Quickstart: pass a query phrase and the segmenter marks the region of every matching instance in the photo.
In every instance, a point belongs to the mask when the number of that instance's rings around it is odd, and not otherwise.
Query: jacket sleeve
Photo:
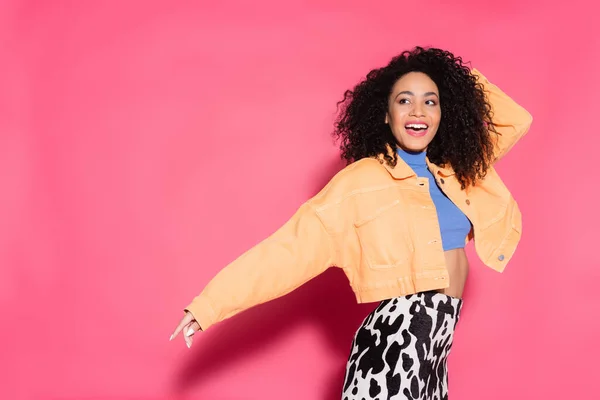
[[[290,220],[269,237],[243,254],[220,271],[207,285],[204,289],[185,309],[192,314],[204,331],[214,324],[252,307],[282,296],[292,291],[323,272],[335,263],[335,252],[333,240],[325,228],[314,207],[309,201],[300,207]]]
[[[493,162],[499,161],[527,132],[532,122],[532,117],[529,112],[514,101],[495,85],[489,82],[485,76],[475,69],[470,72],[477,77],[479,82],[483,85],[485,93],[492,109],[492,122],[498,135],[493,135],[494,145],[494,157]]]

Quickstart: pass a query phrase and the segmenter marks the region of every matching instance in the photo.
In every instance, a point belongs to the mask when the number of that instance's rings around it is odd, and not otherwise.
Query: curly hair
[[[427,156],[432,163],[442,167],[451,166],[463,190],[484,177],[491,163],[493,152],[493,143],[491,134],[496,134],[492,122],[492,109],[486,98],[482,85],[463,62],[461,58],[441,49],[416,47],[412,50],[408,50],[393,58],[385,67],[371,70],[363,81],[344,93],[344,97],[338,104],[339,114],[336,120],[333,135],[340,143],[341,157],[349,163],[368,157],[373,157],[383,154],[383,159],[391,166],[396,166],[398,154],[388,154],[388,146],[394,149],[399,145],[385,121],[385,115],[388,109],[388,100],[395,82],[408,72],[423,72],[435,82],[439,90],[441,111],[441,120],[437,133],[427,148]]]

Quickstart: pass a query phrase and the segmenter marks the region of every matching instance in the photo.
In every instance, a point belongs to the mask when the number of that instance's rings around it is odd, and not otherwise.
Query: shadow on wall
[[[176,394],[183,395],[189,390],[200,386],[214,374],[241,360],[254,357],[271,342],[275,342],[289,334],[299,325],[309,324],[318,327],[326,339],[326,343],[340,359],[340,369],[332,375],[320,400],[340,400],[346,361],[349,354],[353,335],[366,315],[375,307],[374,303],[362,305],[357,305],[343,272],[337,269],[331,269],[290,294],[242,313],[224,322],[218,336],[211,335],[209,340],[203,340],[201,345],[196,344],[193,354],[177,371],[172,383],[172,391]],[[244,332],[242,341],[239,332]]]
[[[333,352],[340,355],[340,368],[331,376],[326,390],[319,400],[340,400],[345,370],[345,362],[349,354],[353,336],[365,316],[376,307],[375,303],[358,305],[342,270],[330,267],[326,272],[285,296],[241,313],[230,319],[223,322],[218,336],[207,335],[201,346],[193,346],[193,356],[178,369],[173,377],[171,390],[173,395],[182,396],[192,388],[200,386],[214,374],[243,359],[254,357],[264,347],[293,331],[299,325],[309,324],[319,327]],[[315,187],[311,194],[316,194],[343,165],[337,159],[324,174],[322,179],[315,179]],[[240,340],[239,332],[244,332],[244,340]]]

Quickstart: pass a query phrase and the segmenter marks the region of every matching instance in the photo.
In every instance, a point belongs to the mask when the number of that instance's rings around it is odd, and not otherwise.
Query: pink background
[[[353,332],[374,304],[357,306],[341,271],[331,270],[284,298],[253,309],[219,325],[198,337],[192,350],[167,340],[184,307],[220,268],[281,225],[301,203],[321,188],[342,165],[330,136],[336,100],[372,68],[380,66],[396,54],[417,44],[443,47],[465,57],[535,116],[530,134],[497,166],[524,213],[524,236],[515,257],[502,276],[483,266],[469,245],[472,267],[465,298],[465,307],[450,360],[450,397],[456,399],[597,399],[600,323],[597,297],[600,272],[597,201],[599,58],[598,11],[583,1],[443,1],[411,2],[288,1],[208,2],[184,1],[4,1],[0,5],[0,274],[1,356],[0,399],[338,399]]]

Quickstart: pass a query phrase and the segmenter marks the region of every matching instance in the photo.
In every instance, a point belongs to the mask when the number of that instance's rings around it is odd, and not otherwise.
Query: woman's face
[[[411,72],[404,75],[394,84],[388,102],[388,110],[385,117],[385,123],[389,125],[394,136],[402,149],[415,152],[424,151],[435,136],[441,119],[441,112],[438,87],[426,74],[419,72]]]

